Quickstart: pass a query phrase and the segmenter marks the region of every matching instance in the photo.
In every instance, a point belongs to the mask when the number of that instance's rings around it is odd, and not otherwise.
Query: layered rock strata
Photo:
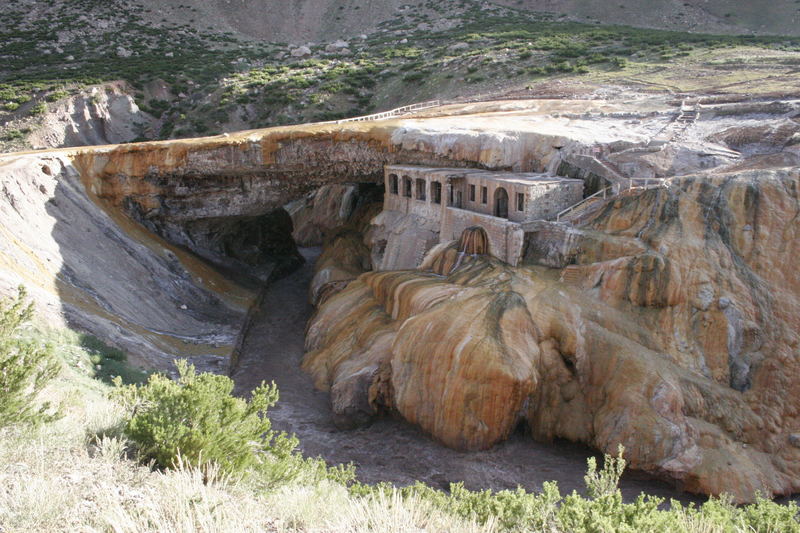
[[[49,326],[70,326],[93,334],[125,350],[134,364],[165,370],[176,356],[188,357],[201,369],[220,371],[225,370],[227,357],[236,341],[243,317],[254,297],[250,291],[227,279],[191,254],[151,234],[118,212],[106,211],[96,199],[87,193],[78,173],[64,154],[23,155],[12,161],[0,162],[2,185],[0,192],[0,294],[10,294],[21,283],[37,303],[37,315]]]

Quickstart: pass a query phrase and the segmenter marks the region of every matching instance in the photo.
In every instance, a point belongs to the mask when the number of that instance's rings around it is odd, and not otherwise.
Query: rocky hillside
[[[620,24],[648,28],[707,33],[724,33],[798,35],[798,22],[800,18],[800,7],[792,0],[739,2],[727,0],[647,0],[642,2],[626,1],[611,2],[600,0],[494,0],[495,3],[527,11],[552,13],[560,17],[578,21],[591,21],[603,24]]]
[[[138,4],[153,10],[152,21],[159,22],[163,19],[179,24],[204,25],[203,21],[215,21],[206,26],[233,32],[248,38],[299,43],[345,39],[363,33],[371,33],[393,17],[398,9],[412,12],[421,19],[448,19],[469,2],[449,0],[439,3],[426,0],[383,0],[364,2],[353,0],[300,0],[289,3],[279,0],[256,2],[221,0],[170,0],[166,1],[138,0]],[[797,4],[791,0],[742,2],[723,0],[649,0],[645,2],[621,1],[613,3],[597,0],[492,0],[481,3],[485,6],[496,4],[526,12],[545,14],[570,21],[630,25],[639,27],[708,33],[746,33],[788,35],[799,35],[797,24],[800,19]]]
[[[375,262],[368,244],[345,232],[327,236],[347,255],[325,254],[311,290],[315,302],[323,304],[309,331],[307,365],[320,387],[330,387],[336,413],[353,424],[392,409],[450,446],[474,449],[492,446],[523,420],[539,438],[568,438],[611,453],[622,442],[633,465],[703,493],[728,491],[745,501],[755,488],[774,495],[796,491],[798,455],[794,315],[797,278],[786,266],[794,256],[796,172],[780,168],[799,166],[800,102],[704,98],[694,120],[679,121],[683,101],[670,96],[626,93],[624,98],[540,99],[446,105],[394,120],[289,126],[195,139],[82,148],[0,156],[3,190],[0,196],[0,292],[24,283],[52,322],[63,320],[124,348],[137,363],[164,368],[173,357],[189,357],[211,369],[234,359],[258,284],[298,262],[285,205],[299,199],[319,205],[325,217],[291,209],[310,231],[295,234],[314,241],[328,220],[346,219],[353,205],[307,195],[323,186],[381,182],[386,163],[581,173],[574,167],[595,153],[628,177],[674,178],[670,186],[616,197],[571,226],[546,222],[529,230],[522,265],[513,268],[493,259],[475,236],[461,244],[477,256],[458,267],[457,252],[443,243],[419,270],[365,273]],[[368,228],[389,257],[413,238],[411,225],[376,217]],[[95,103],[114,110],[113,98]]]
[[[800,40],[786,37],[717,35],[602,25],[569,3],[504,6],[474,1],[404,4],[397,2],[295,2],[289,14],[284,2],[264,3],[197,2],[137,3],[119,1],[41,2],[18,0],[7,4],[0,27],[0,150],[9,151],[31,148],[186,137],[361,115],[427,99],[457,100],[497,94],[565,96],[584,93],[605,96],[626,86],[678,93],[792,94],[799,83]],[[562,16],[540,10],[574,9],[573,16]],[[640,18],[626,16],[611,22],[639,23]],[[706,29],[729,31],[735,26],[713,25]],[[666,13],[671,1],[655,6]],[[661,26],[685,30],[682,26],[657,23]],[[644,9],[632,5],[626,12]]]

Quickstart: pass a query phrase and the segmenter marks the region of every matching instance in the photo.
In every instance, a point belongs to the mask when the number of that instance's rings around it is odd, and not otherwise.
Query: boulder
[[[311,49],[307,46],[301,46],[290,50],[290,55],[293,57],[303,57],[311,55],[312,53]]]
[[[341,53],[345,51],[349,52],[349,44],[342,40],[338,40],[334,42],[327,45],[325,49],[326,53]]]

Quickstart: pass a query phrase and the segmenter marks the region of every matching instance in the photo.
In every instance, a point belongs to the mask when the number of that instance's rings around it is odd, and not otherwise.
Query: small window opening
[[[431,182],[431,192],[432,202],[437,204],[441,204],[441,195],[442,187],[441,183],[437,182]]]
[[[425,184],[425,180],[417,177],[416,184],[416,199],[418,200],[425,201],[426,199]]]

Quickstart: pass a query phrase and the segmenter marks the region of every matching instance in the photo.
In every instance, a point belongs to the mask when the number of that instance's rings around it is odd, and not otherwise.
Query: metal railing
[[[381,120],[403,115],[412,112],[435,107],[439,107],[441,104],[441,100],[434,100],[407,105],[387,111],[364,116],[360,116],[328,122],[331,123],[342,123],[364,121]]]
[[[574,211],[592,200],[599,198],[606,199],[608,196],[609,192],[612,192],[612,187],[606,187],[587,197],[567,208],[556,214],[556,222],[560,222],[563,217],[568,214]]]
[[[645,189],[653,187],[660,187],[666,185],[666,180],[663,178],[630,178],[630,184],[629,189]]]

